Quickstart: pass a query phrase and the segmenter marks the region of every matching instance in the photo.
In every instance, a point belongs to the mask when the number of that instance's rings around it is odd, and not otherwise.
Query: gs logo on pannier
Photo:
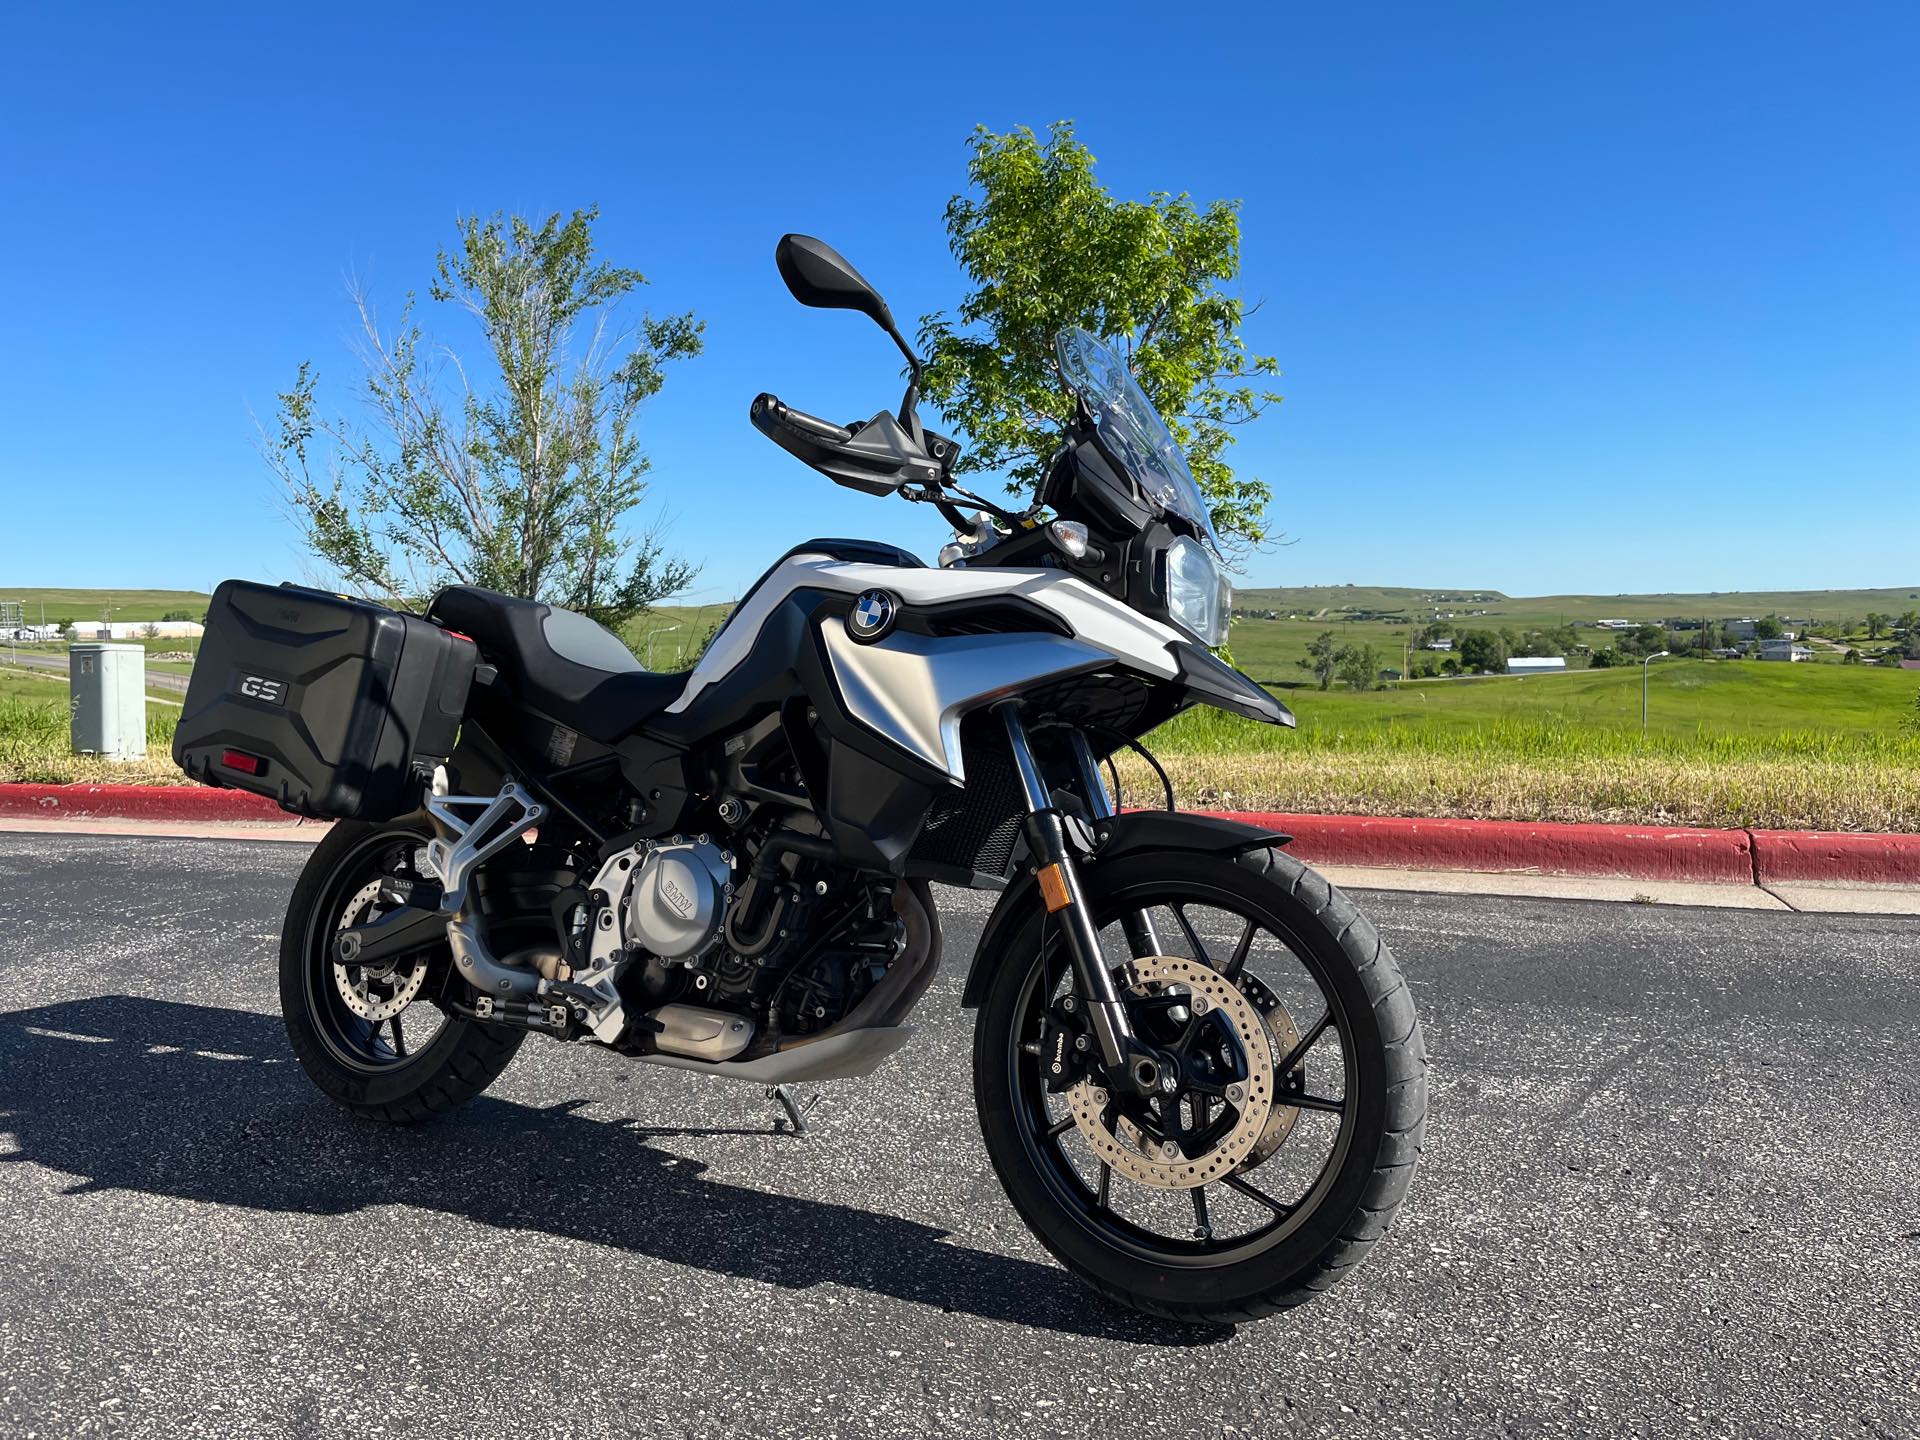
[[[277,705],[284,705],[287,687],[285,682],[262,676],[248,675],[242,677],[237,688],[241,696]]]

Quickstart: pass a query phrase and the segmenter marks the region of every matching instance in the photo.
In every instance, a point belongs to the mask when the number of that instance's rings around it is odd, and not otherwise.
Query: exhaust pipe
[[[526,997],[536,995],[541,985],[541,977],[537,971],[504,965],[493,956],[482,938],[478,924],[469,915],[457,914],[447,921],[446,937],[458,971],[480,994],[501,997]]]

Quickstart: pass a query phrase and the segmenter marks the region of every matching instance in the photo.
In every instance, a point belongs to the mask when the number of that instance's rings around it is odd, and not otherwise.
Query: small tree
[[[140,628],[139,633],[143,639],[151,640],[159,638],[160,632],[158,623],[151,621],[144,623]]]
[[[1482,630],[1469,630],[1462,633],[1457,644],[1457,652],[1462,670],[1471,673],[1503,670],[1507,657],[1507,651],[1498,633]]]
[[[1777,615],[1768,615],[1755,622],[1755,634],[1757,639],[1776,639],[1781,638],[1784,626]],[[1873,622],[1884,617],[1869,616],[1869,625],[1872,629]]]
[[[1280,400],[1264,379],[1279,374],[1276,359],[1249,353],[1239,335],[1247,306],[1227,289],[1240,273],[1238,204],[1220,199],[1200,210],[1186,194],[1153,193],[1144,201],[1118,200],[1094,178],[1094,158],[1065,120],[1054,125],[1044,143],[1025,127],[1001,135],[981,126],[971,138],[968,174],[974,193],[953,197],[944,216],[951,250],[975,287],[951,318],[942,312],[922,317],[919,340],[928,359],[924,391],[971,442],[958,467],[965,473],[1006,469],[1015,488],[1034,488],[1059,445],[1072,410],[1054,366],[1054,337],[1061,329],[1078,326],[1114,343],[1182,446],[1223,540],[1254,544],[1265,538],[1269,486],[1237,475],[1225,458],[1236,428]]]
[[[615,625],[685,586],[694,573],[689,564],[664,556],[655,536],[626,533],[621,522],[644,496],[649,463],[634,434],[640,409],[661,388],[668,364],[700,353],[702,325],[690,313],[621,324],[617,306],[646,282],[640,272],[598,260],[591,236],[597,208],[535,224],[519,216],[461,219],[456,248],[440,254],[429,295],[477,321],[487,361],[469,366],[429,342],[413,320],[411,296],[396,332],[381,331],[366,293],[357,291],[367,428],[321,417],[312,365],[304,364],[280,402],[278,430],[261,446],[314,553],[352,587],[405,602],[444,582],[466,583],[561,605]]]
[[[1869,612],[1866,617],[1867,636],[1868,640],[1877,640],[1884,634],[1890,618],[1882,613],[1874,612]]]
[[[1328,690],[1339,668],[1339,652],[1333,632],[1327,631],[1307,643],[1307,657],[1296,663],[1313,674],[1318,683],[1318,688],[1323,691]]]
[[[1375,647],[1370,644],[1342,646],[1336,657],[1339,677],[1354,690],[1370,690],[1378,687],[1380,664]]]

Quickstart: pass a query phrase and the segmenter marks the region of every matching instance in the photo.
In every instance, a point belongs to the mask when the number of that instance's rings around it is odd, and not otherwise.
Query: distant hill
[[[111,609],[110,619],[118,621],[158,620],[172,611],[187,611],[198,621],[212,598],[203,592],[165,590],[66,588],[16,588],[0,583],[0,601],[22,601],[28,623],[39,624],[43,611],[47,622],[102,619],[103,607]]]
[[[1772,614],[1808,620],[1859,618],[1872,611],[1898,615],[1920,607],[1920,584],[1879,589],[1590,595],[1510,596],[1491,588],[1454,587],[1322,586],[1260,588],[1235,591],[1236,609],[1272,609],[1280,614],[1399,613],[1414,621],[1426,618],[1436,610],[1464,615],[1470,611],[1514,621],[1623,619],[1648,620],[1682,616],[1721,619]]]

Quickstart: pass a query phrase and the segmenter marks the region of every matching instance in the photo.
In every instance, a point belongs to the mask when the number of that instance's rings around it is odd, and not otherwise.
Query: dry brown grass
[[[1161,756],[1183,807],[1294,812],[1881,832],[1920,832],[1920,767],[1795,759],[1749,760],[1735,764],[1667,755],[1571,757],[1547,764],[1536,758],[1506,760],[1378,752],[1286,751]],[[1140,761],[1129,759],[1120,765],[1127,796],[1138,804],[1160,796],[1160,784]]]

